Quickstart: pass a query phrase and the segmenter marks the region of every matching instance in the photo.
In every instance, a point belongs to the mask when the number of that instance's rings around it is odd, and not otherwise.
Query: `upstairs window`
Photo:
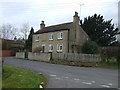
[[[49,52],[52,52],[53,50],[53,45],[51,44],[49,44]]]
[[[36,36],[35,39],[35,41],[39,41],[39,36]]]
[[[58,35],[58,39],[63,39],[63,32],[59,32]]]
[[[53,34],[50,34],[49,36],[49,40],[53,40]]]
[[[63,47],[63,44],[57,44],[57,51],[60,51],[58,52],[62,51]]]

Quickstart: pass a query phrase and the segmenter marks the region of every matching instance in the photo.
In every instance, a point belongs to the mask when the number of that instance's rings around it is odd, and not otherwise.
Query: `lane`
[[[34,71],[40,73],[42,73],[48,77],[49,82],[47,87],[50,88],[117,88],[118,86],[118,71],[116,70],[107,69],[95,68],[76,67],[71,66],[61,65],[52,64],[36,61],[32,61],[20,59],[17,59],[13,57],[5,57],[7,58],[2,58],[4,59],[4,63],[7,64],[13,65],[19,67],[20,67]]]

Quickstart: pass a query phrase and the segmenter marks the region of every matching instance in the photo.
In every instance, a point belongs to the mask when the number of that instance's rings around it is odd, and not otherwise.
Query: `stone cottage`
[[[83,44],[88,40],[89,40],[89,36],[86,33],[81,27],[79,23],[80,19],[77,12],[75,12],[75,15],[73,17],[73,22],[69,22],[56,25],[48,26],[46,28],[43,20],[40,25],[40,29],[36,32],[35,33],[33,36],[32,47],[32,51],[36,50],[34,49],[38,47],[40,48],[40,52],[46,52],[63,53],[79,53],[83,52],[81,50]]]

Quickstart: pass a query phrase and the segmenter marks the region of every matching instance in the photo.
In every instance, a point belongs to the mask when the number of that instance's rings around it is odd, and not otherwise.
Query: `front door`
[[[42,44],[42,53],[46,52],[45,51],[45,44]]]

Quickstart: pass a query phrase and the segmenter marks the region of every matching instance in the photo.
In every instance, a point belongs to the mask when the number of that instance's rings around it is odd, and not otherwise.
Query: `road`
[[[4,63],[23,68],[34,71],[40,73],[41,73],[47,76],[48,78],[48,83],[47,88],[118,88],[118,70],[105,69],[99,68],[78,67],[72,66],[60,65],[52,64],[36,61],[32,61],[21,59],[17,59],[14,57],[6,57],[2,59],[4,59]]]

